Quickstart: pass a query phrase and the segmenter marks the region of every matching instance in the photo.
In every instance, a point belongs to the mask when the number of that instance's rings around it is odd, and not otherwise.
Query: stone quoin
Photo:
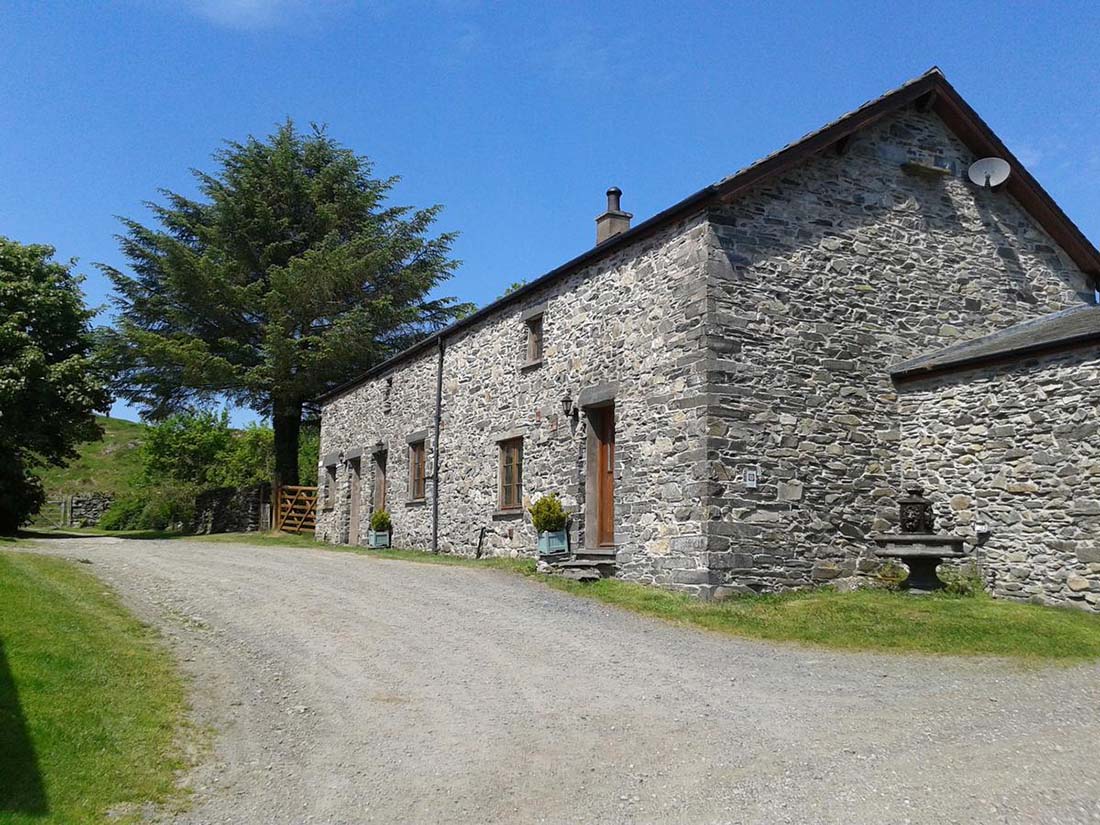
[[[935,69],[632,228],[617,189],[610,190],[594,248],[323,397],[320,540],[339,544],[366,533],[371,511],[383,506],[393,515],[393,544],[457,554],[534,554],[537,540],[525,508],[542,494],[557,493],[572,513],[569,543],[575,556],[611,564],[617,576],[712,596],[802,587],[868,572],[878,565],[872,536],[897,527],[897,500],[911,480],[925,484],[944,530],[960,530],[997,595],[1068,602],[1095,609],[1100,591],[1100,454],[1095,425],[1096,363],[1080,353],[936,378],[895,375],[894,367],[1044,316],[1094,303],[1100,255],[939,72]],[[989,190],[967,180],[968,165],[989,155],[1007,158],[1014,171],[1005,185]],[[521,506],[510,496],[519,483]]]

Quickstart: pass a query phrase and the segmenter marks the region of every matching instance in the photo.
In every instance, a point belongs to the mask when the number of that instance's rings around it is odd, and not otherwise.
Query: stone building
[[[362,541],[370,511],[385,506],[393,516],[395,545],[471,554],[533,553],[536,540],[524,507],[543,493],[556,492],[572,510],[571,544],[576,555],[613,562],[616,575],[708,594],[795,587],[854,574],[875,564],[871,534],[892,528],[902,478],[927,481],[967,529],[984,517],[986,475],[956,470],[962,443],[933,428],[939,457],[922,450],[923,426],[958,428],[957,440],[980,434],[948,409],[1001,375],[959,385],[957,377],[895,382],[891,367],[1041,316],[1093,303],[1100,270],[1100,254],[938,71],[933,70],[634,227],[611,189],[594,248],[323,397],[320,539],[338,543]],[[1052,587],[1017,578],[1019,590],[1000,579],[1057,552],[1067,588],[1089,581],[1081,593],[1100,593],[1100,578],[1068,557],[1086,546],[1089,521],[1049,529],[997,532],[996,592],[1053,595]],[[1077,470],[1041,492],[1052,499],[1038,506],[1073,524],[1097,496],[1096,455],[1080,450]],[[987,155],[1007,159],[1014,171],[1002,187],[975,186],[966,175],[970,163]],[[1048,441],[1041,433],[1018,430],[1021,451]],[[1070,425],[1070,399],[1052,415],[1051,430]],[[1012,470],[1024,475],[1036,461],[1029,458]],[[1049,378],[1034,377],[1039,399]]]

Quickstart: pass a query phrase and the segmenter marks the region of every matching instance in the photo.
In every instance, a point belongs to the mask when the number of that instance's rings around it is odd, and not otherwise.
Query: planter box
[[[367,546],[373,548],[390,548],[390,532],[376,532],[369,529],[367,534],[368,542]]]
[[[538,535],[538,551],[539,555],[553,555],[562,554],[568,552],[568,542],[567,531],[564,530],[556,532],[544,532]]]

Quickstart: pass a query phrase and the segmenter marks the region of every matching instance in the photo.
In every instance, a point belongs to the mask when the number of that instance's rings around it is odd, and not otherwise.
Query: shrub
[[[115,499],[99,521],[98,525],[101,529],[114,531],[138,529],[137,525],[145,504],[145,499],[131,494]]]
[[[945,583],[946,593],[957,596],[972,597],[984,592],[984,580],[980,570],[975,563],[967,563],[954,567],[940,567],[939,578]]]
[[[313,484],[310,480],[316,478],[317,471],[320,454],[320,430],[319,423],[303,421],[299,437],[299,476],[302,484]],[[273,431],[268,430],[272,433],[272,445],[273,443]]]
[[[881,565],[875,573],[875,577],[879,584],[886,589],[893,591],[900,589],[902,585],[908,577],[909,571],[902,564],[892,561],[888,561]]]
[[[541,497],[529,508],[532,518],[533,525],[538,533],[549,532],[559,532],[566,528],[568,516],[556,494],[549,494]]]
[[[240,488],[250,487],[270,482],[274,474],[274,434],[271,428],[250,423],[244,430],[234,432],[223,450],[214,457],[216,464],[208,474],[209,481],[218,486]]]
[[[148,428],[141,450],[145,481],[150,484],[159,484],[169,480],[204,487],[216,487],[221,482],[216,477],[223,458],[234,445],[233,433],[230,427],[227,412],[217,414],[207,410],[191,413],[174,415]]]
[[[181,530],[189,528],[193,521],[196,490],[191,487],[162,485],[143,487],[114,501],[97,525],[102,529],[116,531],[135,530]]]
[[[370,522],[370,526],[371,530],[377,533],[389,533],[391,529],[392,525],[390,514],[386,510],[382,509],[374,512],[371,517]]]

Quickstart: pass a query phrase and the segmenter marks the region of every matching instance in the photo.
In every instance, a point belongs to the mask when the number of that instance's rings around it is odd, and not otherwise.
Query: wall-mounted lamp
[[[564,396],[561,400],[563,415],[568,418],[575,417],[577,413],[577,408],[576,408],[568,390],[567,389]]]

